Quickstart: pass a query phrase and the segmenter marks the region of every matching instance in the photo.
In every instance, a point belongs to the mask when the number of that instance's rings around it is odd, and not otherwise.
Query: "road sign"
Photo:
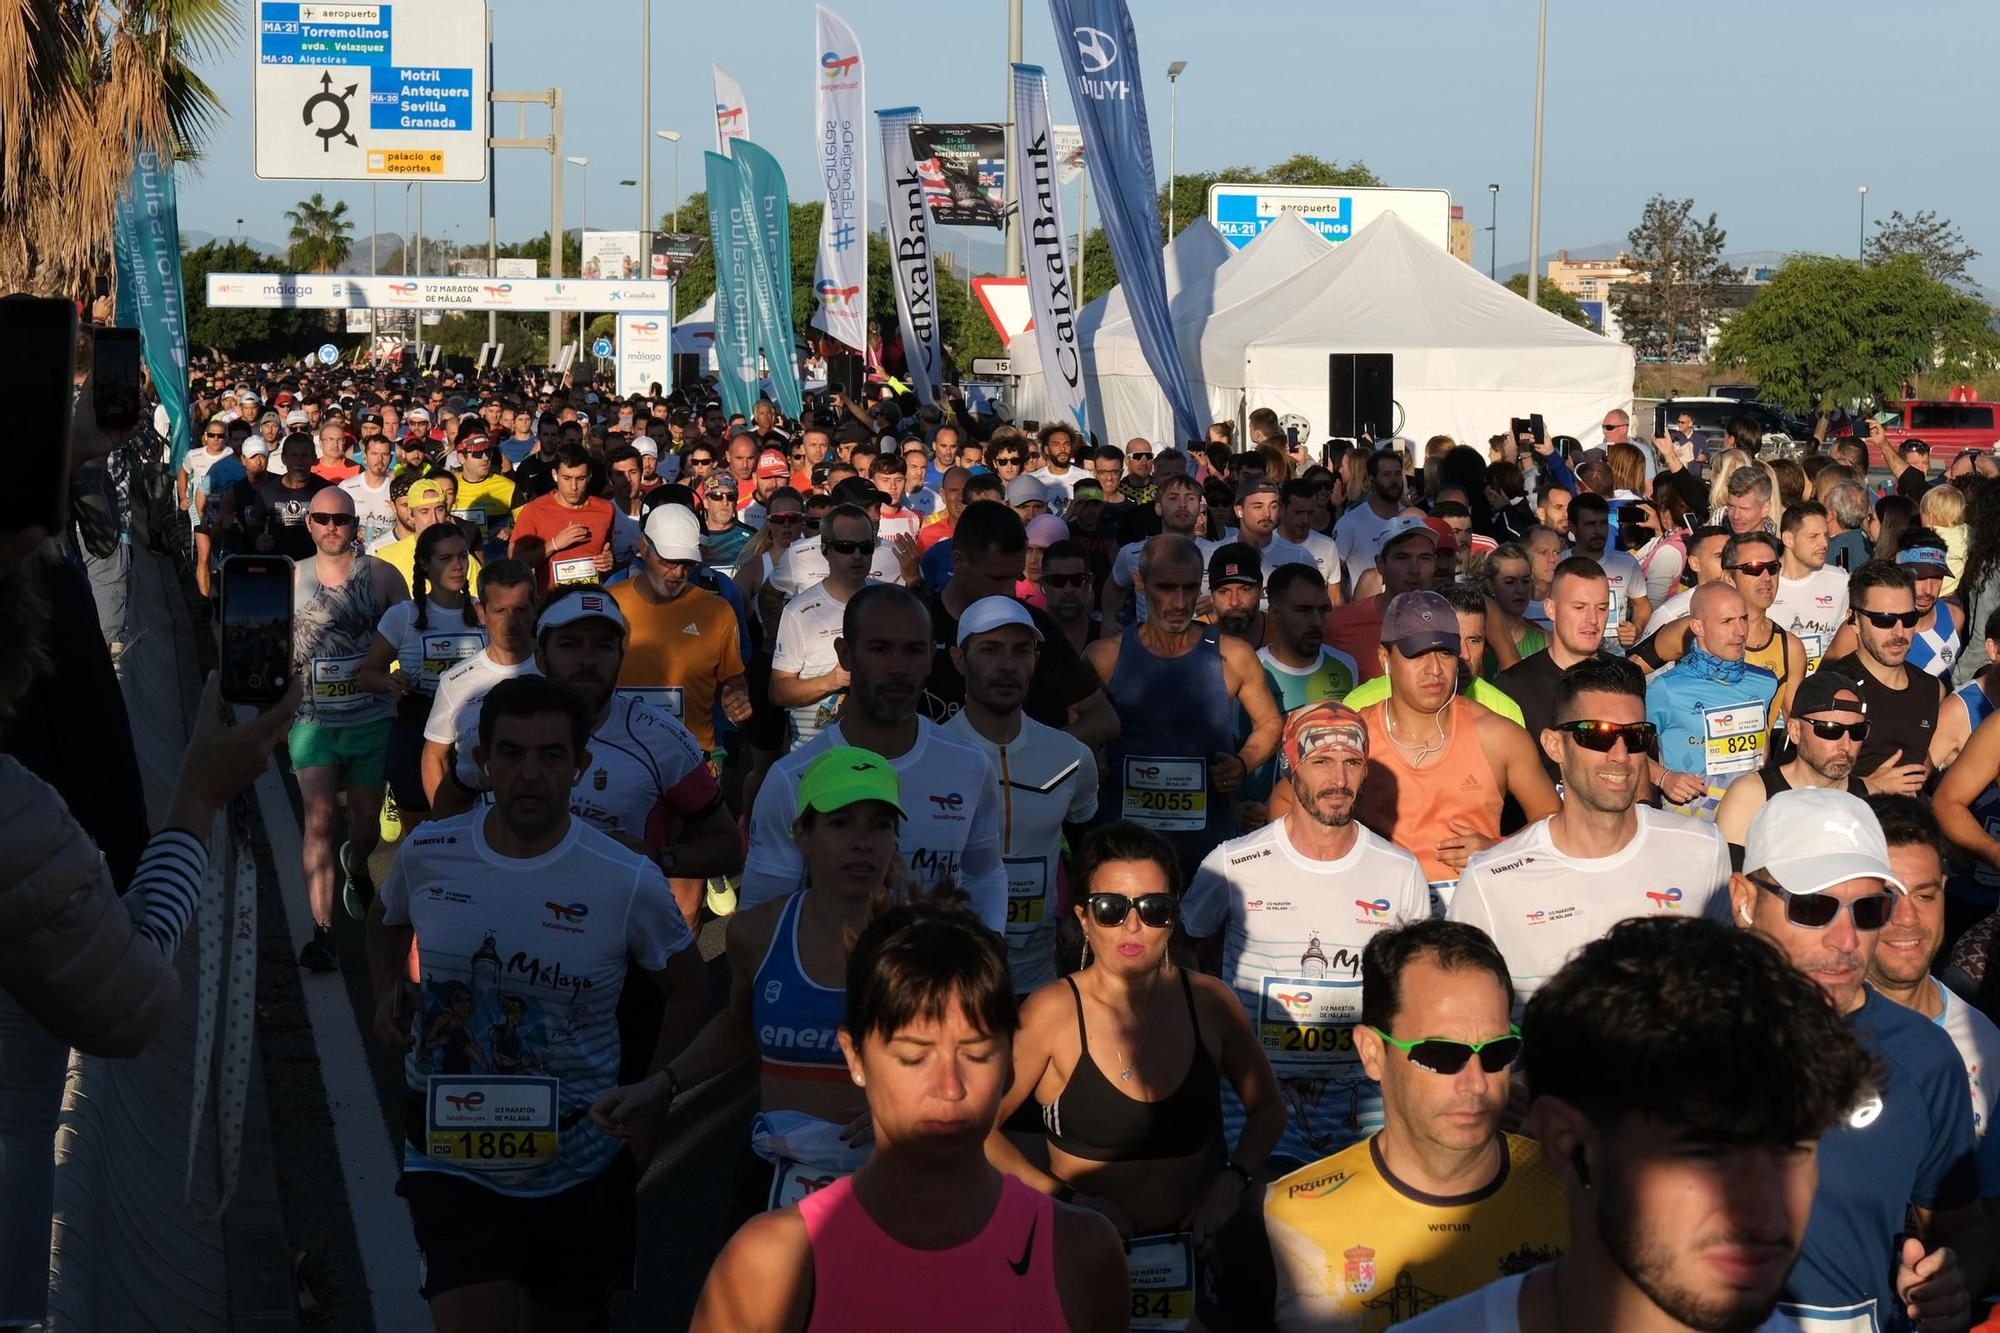
[[[397,3],[308,3],[303,0],[257,0],[257,35],[252,51],[256,175],[263,179],[477,181],[486,179],[487,97],[484,0],[401,0]]]
[[[976,357],[971,359],[970,366],[971,373],[976,376],[1003,377],[1012,375],[1011,362],[1008,358],[984,358]]]
[[[338,348],[333,344],[327,343],[321,345],[318,349],[318,360],[325,365],[333,365],[338,359]]]
[[[1426,238],[1447,249],[1451,205],[1448,191],[1437,189],[1395,189],[1375,187],[1297,186],[1246,183],[1212,185],[1209,190],[1208,217],[1229,245],[1241,249],[1283,212],[1294,212],[1330,242],[1343,243],[1383,213],[1393,211]]]
[[[609,338],[600,336],[592,343],[592,352],[595,357],[602,358],[609,358],[613,352],[613,344]]]

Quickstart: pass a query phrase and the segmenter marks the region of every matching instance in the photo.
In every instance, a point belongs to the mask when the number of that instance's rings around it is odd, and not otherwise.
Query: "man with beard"
[[[1330,607],[1329,588],[1313,566],[1287,563],[1272,571],[1265,591],[1268,601],[1266,644],[1258,649],[1258,658],[1275,702],[1283,717],[1312,703],[1344,701],[1354,689],[1358,674],[1352,658],[1323,644],[1323,624]],[[1244,828],[1261,827],[1268,819],[1267,804],[1277,784],[1278,766],[1276,755],[1247,775],[1241,794],[1240,822]]]
[[[1363,503],[1353,505],[1336,523],[1333,536],[1341,564],[1348,571],[1364,570],[1375,564],[1384,534],[1403,509],[1404,480],[1402,455],[1392,449],[1377,449],[1368,459],[1369,490]]]
[[[1295,478],[1280,487],[1280,516],[1276,537],[1306,552],[1329,588],[1331,597],[1339,598],[1343,575],[1340,555],[1333,539],[1312,527],[1316,517],[1324,508],[1328,499],[1327,487],[1305,478]]]
[[[1645,684],[1636,669],[1615,659],[1595,658],[1580,662],[1558,682],[1553,722],[1537,739],[1562,776],[1561,803],[1558,811],[1472,857],[1457,880],[1448,916],[1482,929],[1502,952],[1522,999],[1533,995],[1576,949],[1625,917],[1665,913],[1700,916],[1727,885],[1732,864],[1721,836],[1712,825],[1638,803],[1654,728],[1646,719]]]
[[[1831,1180],[1831,1167],[1816,1169],[1812,1143],[1848,1112],[1875,1072],[1869,1059],[1807,983],[1770,951],[1708,922],[1656,918],[1625,921],[1581,951],[1530,1002],[1521,1029],[1525,1077],[1535,1096],[1527,1126],[1562,1185],[1569,1223],[1560,1259],[1518,1253],[1501,1264],[1502,1279],[1398,1327],[1412,1333],[1560,1333],[1564,1330],[1647,1330],[1659,1333],[1796,1333],[1799,1324],[1773,1311],[1816,1210],[1815,1184]]]
[[[1422,871],[1413,857],[1356,822],[1355,808],[1369,765],[1369,735],[1358,714],[1337,702],[1302,707],[1287,717],[1280,745],[1281,771],[1295,798],[1288,814],[1256,831],[1215,847],[1202,861],[1181,903],[1182,923],[1205,969],[1235,989],[1278,1079],[1288,1114],[1283,1136],[1267,1160],[1273,1172],[1289,1172],[1354,1143],[1382,1124],[1381,1094],[1356,1053],[1351,1030],[1362,1019],[1361,968],[1364,947],[1383,929],[1426,918],[1430,909]],[[1234,1142],[1246,1119],[1242,1104],[1225,1081],[1223,1096],[1225,1141]]]
[[[1071,465],[1076,446],[1076,435],[1072,428],[1062,423],[1048,423],[1040,430],[1040,445],[1046,465],[1030,474],[1046,488],[1049,511],[1061,516],[1077,483],[1091,476],[1084,468]]]
[[[1043,553],[1040,586],[1049,616],[1057,625],[1074,650],[1080,655],[1085,646],[1100,635],[1102,622],[1095,608],[1096,600],[1088,557],[1082,547],[1071,541],[1063,540],[1050,544]]]
[[[1752,820],[1773,795],[1796,788],[1833,788],[1865,797],[1868,788],[1853,774],[1861,747],[1870,730],[1865,705],[1852,681],[1829,671],[1808,676],[1799,688],[1785,726],[1793,757],[1787,762],[1740,775],[1729,786],[1716,809],[1716,827],[1730,846],[1732,858],[1740,869],[1743,843]]]
[[[1253,650],[1262,646],[1266,638],[1266,617],[1260,607],[1264,594],[1263,574],[1259,552],[1244,542],[1230,542],[1217,547],[1208,560],[1207,575],[1213,622],[1223,633],[1243,641]]]
[[[1500,688],[1483,678],[1482,671],[1488,650],[1487,639],[1488,602],[1482,589],[1467,585],[1454,585],[1438,595],[1451,605],[1456,617],[1459,637],[1457,693],[1525,728],[1524,714],[1520,706]],[[1383,673],[1355,687],[1344,697],[1349,706],[1359,711],[1390,696],[1393,678]]]
[[[1254,475],[1244,478],[1237,488],[1234,509],[1237,525],[1237,540],[1258,552],[1266,572],[1286,563],[1305,563],[1317,565],[1312,553],[1278,534],[1282,506],[1280,485],[1267,476]]]
[[[1436,576],[1440,535],[1419,517],[1400,514],[1382,528],[1371,560],[1380,577],[1381,591],[1332,608],[1325,625],[1325,642],[1355,658],[1365,679],[1384,673],[1379,648],[1384,612],[1394,598],[1405,593],[1431,590]]]
[[[1823,505],[1809,500],[1785,508],[1780,530],[1783,550],[1779,589],[1768,613],[1773,622],[1797,636],[1804,646],[1807,671],[1815,671],[1845,619],[1848,607],[1847,571],[1839,567],[1828,568],[1829,516]]]
[[[1938,678],[1907,665],[1914,633],[1923,612],[1917,609],[1914,578],[1905,567],[1876,559],[1861,566],[1850,578],[1850,619],[1856,634],[1857,652],[1827,659],[1822,668],[1852,679],[1868,708],[1871,730],[1857,762],[1871,791],[1914,795],[1928,779],[1926,762],[1945,690]]]
[[[1384,1126],[1369,1139],[1272,1182],[1262,1209],[1277,1274],[1276,1327],[1284,1332],[1383,1327],[1468,1293],[1529,1260],[1553,1258],[1564,1245],[1566,1216],[1557,1175],[1533,1140],[1499,1130],[1522,1040],[1512,1027],[1513,991],[1506,963],[1483,932],[1461,923],[1426,920],[1377,932],[1362,952],[1361,1019],[1352,1032],[1364,1072],[1381,1087]],[[1372,1283],[1346,1277],[1371,1264]]]
[[[1127,599],[1136,597],[1134,621],[1143,621],[1148,613],[1144,594],[1136,589],[1136,570],[1146,539],[1133,540],[1120,548],[1113,560],[1110,575],[1104,582],[1101,594],[1101,608],[1106,624],[1123,624]],[[1154,506],[1160,525],[1159,531],[1194,539],[1196,524],[1203,508],[1203,492],[1199,483],[1183,474],[1162,479],[1157,488]]]
[[[1846,1328],[1901,1328],[1965,1328],[1972,1292],[1983,1292],[1992,1266],[1994,1233],[1980,1206],[1972,1112],[1965,1069],[1950,1039],[1935,1023],[1871,990],[1864,980],[1905,885],[1891,867],[1881,827],[1866,802],[1843,791],[1804,789],[1779,793],[1752,821],[1745,843],[1745,871],[1731,876],[1730,896],[1737,922],[1772,945],[1818,987],[1853,1035],[1889,1072],[1822,1137],[1819,1147],[1820,1180],[1799,1261],[1784,1284],[1783,1307]],[[1705,1086],[1729,1089],[1730,1110],[1740,1105],[1734,1078],[1715,1067],[1735,1054],[1725,1042],[1712,1048],[1701,1077]],[[1676,1007],[1682,1020],[1703,1003]],[[1637,1016],[1620,1004],[1621,1022]]]

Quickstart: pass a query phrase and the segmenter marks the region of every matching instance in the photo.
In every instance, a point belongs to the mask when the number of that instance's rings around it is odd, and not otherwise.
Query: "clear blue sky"
[[[1954,220],[1981,254],[1973,275],[2000,288],[2000,183],[1992,164],[1996,114],[1988,77],[2000,42],[2000,4],[1992,0],[1686,0],[1638,5],[1619,0],[1550,0],[1542,250],[1588,246],[1623,236],[1652,192],[1691,197],[1728,229],[1730,250],[1855,251],[1859,184],[1869,185],[1868,217],[1933,208]],[[1478,227],[1488,222],[1488,182],[1500,182],[1499,263],[1521,263],[1527,254],[1536,14],[1535,0],[1408,0],[1373,4],[1302,0],[1134,0],[1158,170],[1167,172],[1168,62],[1183,58],[1177,160],[1182,171],[1271,162],[1299,151],[1364,162],[1389,184],[1447,188]],[[654,126],[681,129],[681,190],[701,188],[701,149],[712,146],[710,62],[729,68],[745,89],[753,135],[784,164],[796,199],[811,197],[811,66],[816,54],[811,0],[654,1]],[[589,156],[589,224],[639,226],[637,190],[616,183],[639,173],[640,0],[556,4],[493,0],[498,89],[565,88],[568,154]],[[864,45],[870,108],[918,104],[932,121],[1004,119],[1006,2],[993,0],[918,6],[906,0],[838,0]],[[202,69],[227,109],[204,162],[181,187],[182,227],[216,233],[283,241],[282,212],[317,187],[351,205],[360,235],[369,230],[366,186],[257,180],[252,172],[249,27],[257,0],[243,0],[246,37]],[[547,156],[506,149],[497,154],[501,239],[547,230]],[[463,243],[485,238],[486,186],[429,186],[425,231]],[[1070,116],[1047,4],[1026,0],[1025,58],[1054,71],[1057,120]],[[672,205],[673,150],[657,140],[653,197],[662,214]],[[381,188],[382,230],[403,227],[402,190]],[[569,167],[565,225],[579,222],[580,173]],[[871,152],[871,190],[880,209],[879,144]],[[514,134],[514,109],[498,109],[499,133]]]

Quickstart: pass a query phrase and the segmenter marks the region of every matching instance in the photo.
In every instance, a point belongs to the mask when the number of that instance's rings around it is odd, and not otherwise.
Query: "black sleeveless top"
[[[1220,1073],[1202,1042],[1189,979],[1182,968],[1181,981],[1195,1040],[1189,1067],[1177,1088],[1167,1097],[1151,1103],[1128,1097],[1103,1073],[1090,1054],[1080,994],[1073,978],[1066,978],[1076,1003],[1081,1055],[1058,1101],[1042,1108],[1050,1142],[1074,1157],[1103,1162],[1159,1160],[1191,1156],[1201,1151],[1221,1132]]]
[[[1767,799],[1792,788],[1782,774],[1781,766],[1773,764],[1756,772],[1764,788]],[[1861,779],[1851,776],[1846,783],[1845,789],[1848,793],[1865,798],[1868,794],[1868,789]]]

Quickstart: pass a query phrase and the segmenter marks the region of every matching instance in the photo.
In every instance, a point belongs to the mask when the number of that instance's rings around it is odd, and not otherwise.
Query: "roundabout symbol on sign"
[[[349,100],[358,89],[358,84],[349,84],[342,93],[334,93],[330,72],[322,72],[322,90],[311,95],[304,104],[302,114],[303,122],[312,127],[312,132],[322,139],[322,152],[330,152],[331,142],[336,137],[344,139],[350,146],[358,146],[358,141],[347,129],[351,114]],[[335,119],[331,125],[322,127],[315,123],[315,107],[322,103],[330,104],[334,109]]]

